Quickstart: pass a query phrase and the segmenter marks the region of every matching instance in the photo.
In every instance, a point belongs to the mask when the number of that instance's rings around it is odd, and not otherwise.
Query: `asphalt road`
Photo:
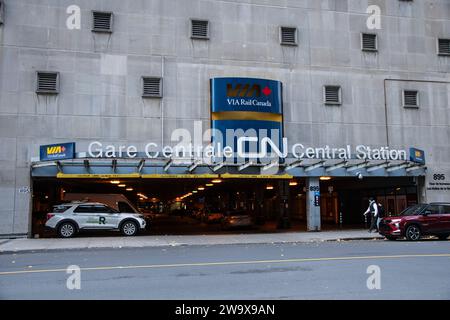
[[[450,241],[438,241],[432,240],[415,243],[404,241],[393,242],[379,240],[338,242],[289,244],[225,245],[127,249],[92,249],[10,254],[0,254],[0,299],[6,299],[450,299]],[[78,265],[81,269],[81,289],[67,290],[67,280],[70,275],[65,272],[68,265]],[[371,283],[380,284],[381,288],[369,290],[366,281],[372,274],[367,274],[368,266],[379,267],[380,281]]]

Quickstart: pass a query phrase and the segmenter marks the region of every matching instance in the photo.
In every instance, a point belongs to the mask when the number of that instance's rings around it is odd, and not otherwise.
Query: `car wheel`
[[[389,236],[385,236],[386,239],[392,241],[394,241],[398,238],[390,236]]]
[[[438,235],[439,240],[446,240],[449,236],[449,234],[441,234],[443,235]]]
[[[70,238],[74,236],[76,232],[76,228],[74,224],[70,222],[63,222],[58,228],[58,236],[62,238]]]
[[[138,224],[132,221],[127,221],[122,224],[121,229],[122,234],[126,236],[135,236],[138,232]]]
[[[416,225],[411,225],[407,227],[406,232],[406,236],[407,240],[412,241],[418,241],[421,237],[421,232],[420,228]]]

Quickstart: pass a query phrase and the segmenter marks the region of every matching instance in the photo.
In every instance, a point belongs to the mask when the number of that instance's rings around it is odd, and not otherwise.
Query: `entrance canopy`
[[[209,164],[197,159],[162,159],[92,158],[80,158],[67,160],[33,162],[31,168],[33,177],[84,178],[113,178],[117,177],[128,178],[216,178],[287,179],[295,177],[375,177],[424,176],[426,172],[426,166],[412,161],[396,160],[360,160],[356,159],[346,160],[309,159],[305,160],[293,159],[286,159],[283,164],[275,161],[265,164],[248,161],[240,164],[222,162]]]

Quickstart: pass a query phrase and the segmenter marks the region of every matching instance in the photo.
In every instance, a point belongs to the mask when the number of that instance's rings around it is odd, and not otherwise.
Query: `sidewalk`
[[[157,236],[115,237],[95,237],[81,236],[69,239],[50,238],[44,239],[22,239],[0,240],[0,253],[13,252],[52,250],[86,249],[93,248],[134,248],[155,247],[193,245],[216,245],[239,244],[247,244],[302,243],[332,241],[355,240],[365,240],[382,239],[383,237],[376,233],[368,233],[367,230],[347,230],[343,231],[301,232],[277,233],[253,234],[202,235]]]

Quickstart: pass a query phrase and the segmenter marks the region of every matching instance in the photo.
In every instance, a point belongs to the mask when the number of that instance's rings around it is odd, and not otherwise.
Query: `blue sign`
[[[315,192],[314,195],[314,206],[320,206],[320,192]]]
[[[236,153],[236,138],[231,137],[231,142],[227,130],[244,132],[244,136],[249,137],[256,137],[260,138],[265,137],[271,138],[278,146],[280,150],[282,146],[281,142],[283,137],[283,118],[282,85],[280,81],[250,78],[215,78],[210,80],[211,92],[211,127],[213,130],[213,143],[221,143],[222,147],[231,145]],[[221,141],[215,134],[214,128],[221,133]]]
[[[425,154],[423,150],[418,149],[414,148],[410,148],[410,160],[417,163],[424,164],[425,164]]]
[[[63,159],[73,159],[75,156],[75,143],[63,143],[61,144],[56,144],[40,146],[40,161],[62,160]]]

